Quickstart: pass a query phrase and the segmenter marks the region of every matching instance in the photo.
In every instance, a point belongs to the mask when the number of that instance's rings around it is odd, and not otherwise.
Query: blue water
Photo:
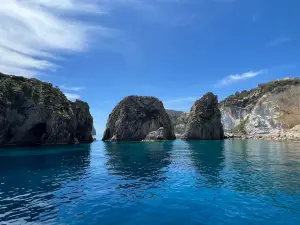
[[[120,144],[96,142],[89,145],[27,148],[23,149],[0,149],[0,224],[126,224],[130,225],[183,224],[300,224],[300,143],[291,142],[258,141],[252,140],[200,141],[186,142],[177,140],[173,142],[147,143],[124,143]]]

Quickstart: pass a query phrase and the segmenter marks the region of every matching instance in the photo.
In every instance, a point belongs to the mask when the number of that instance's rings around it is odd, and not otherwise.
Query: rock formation
[[[257,137],[270,136],[280,136],[282,132],[292,128],[300,123],[300,79],[287,79],[272,81],[268,83],[262,84],[255,88],[249,91],[238,92],[223,100],[219,105],[222,115],[222,122],[224,126],[225,133],[230,136],[234,135],[239,136]]]
[[[164,136],[164,128],[162,127],[161,126],[158,130],[150,132],[145,138],[144,141],[160,141],[167,140]]]
[[[182,138],[183,135],[186,129],[186,126],[188,122],[188,115],[190,114],[182,111],[170,110],[166,110],[173,124],[174,130],[177,139],[178,138]]]
[[[123,99],[113,110],[109,117],[103,137],[102,141],[141,141],[145,139],[149,133],[157,130],[162,127],[164,131],[158,130],[163,133],[159,135],[159,139],[171,140],[175,139],[174,131],[172,123],[168,115],[165,110],[163,105],[161,101],[156,98],[152,97],[132,96],[128,96]]]
[[[91,142],[92,138],[91,134],[93,119],[90,114],[88,104],[81,101],[77,101],[72,104],[59,89],[54,87],[50,83],[42,82],[36,79],[27,79],[23,77],[11,76],[0,74],[0,146],[13,145],[58,144],[69,144],[81,142]]]
[[[92,131],[92,135],[97,135],[97,133],[95,127],[93,125]]]
[[[188,117],[188,121],[186,129],[182,139],[189,140],[219,140],[224,138],[223,126],[221,122],[221,113],[218,107],[218,100],[217,96],[210,92],[205,94],[202,98],[196,101],[192,107]]]
[[[73,112],[75,121],[76,129],[76,137],[78,141],[78,142],[82,143],[83,142],[92,142],[93,140],[92,135],[93,123],[93,119],[89,111],[89,104],[80,100],[76,100],[75,102],[70,102]]]

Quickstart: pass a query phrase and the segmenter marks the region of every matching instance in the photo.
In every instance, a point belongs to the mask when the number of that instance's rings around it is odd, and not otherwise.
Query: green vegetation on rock
[[[278,93],[284,91],[289,88],[290,88],[291,85],[300,85],[300,79],[298,78],[293,78],[289,79],[277,80],[262,84],[258,85],[258,87],[253,89],[249,91],[244,90],[240,92],[236,92],[235,94],[231,95],[219,103],[220,107],[232,106],[233,105],[240,107],[245,107],[256,103],[264,94],[269,93],[274,93],[272,92]]]
[[[233,128],[233,133],[236,134],[240,134],[245,135],[247,134],[246,127],[246,126],[249,121],[249,117],[247,117],[245,118],[240,120],[238,124]]]
[[[93,119],[90,114],[88,104],[79,100],[75,102],[70,102],[62,92],[51,84],[34,79],[29,79],[22,77],[7,75],[0,73],[0,145],[23,145],[46,144],[63,144],[83,142],[91,142],[92,138],[91,131],[92,131]]]

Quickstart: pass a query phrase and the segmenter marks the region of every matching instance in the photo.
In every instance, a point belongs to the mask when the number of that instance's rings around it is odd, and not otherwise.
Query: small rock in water
[[[160,141],[167,140],[164,136],[164,129],[165,128],[161,127],[156,131],[153,131],[148,134],[144,140],[147,141]]]

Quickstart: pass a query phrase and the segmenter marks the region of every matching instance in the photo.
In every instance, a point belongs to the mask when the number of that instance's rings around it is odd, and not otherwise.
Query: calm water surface
[[[256,141],[252,140],[200,141],[186,142],[177,140],[173,142],[149,143],[124,143],[120,144],[96,142],[89,145],[16,149],[0,149],[0,224],[116,224],[141,225],[168,224],[172,225],[185,224],[300,224],[300,143],[292,142]]]

